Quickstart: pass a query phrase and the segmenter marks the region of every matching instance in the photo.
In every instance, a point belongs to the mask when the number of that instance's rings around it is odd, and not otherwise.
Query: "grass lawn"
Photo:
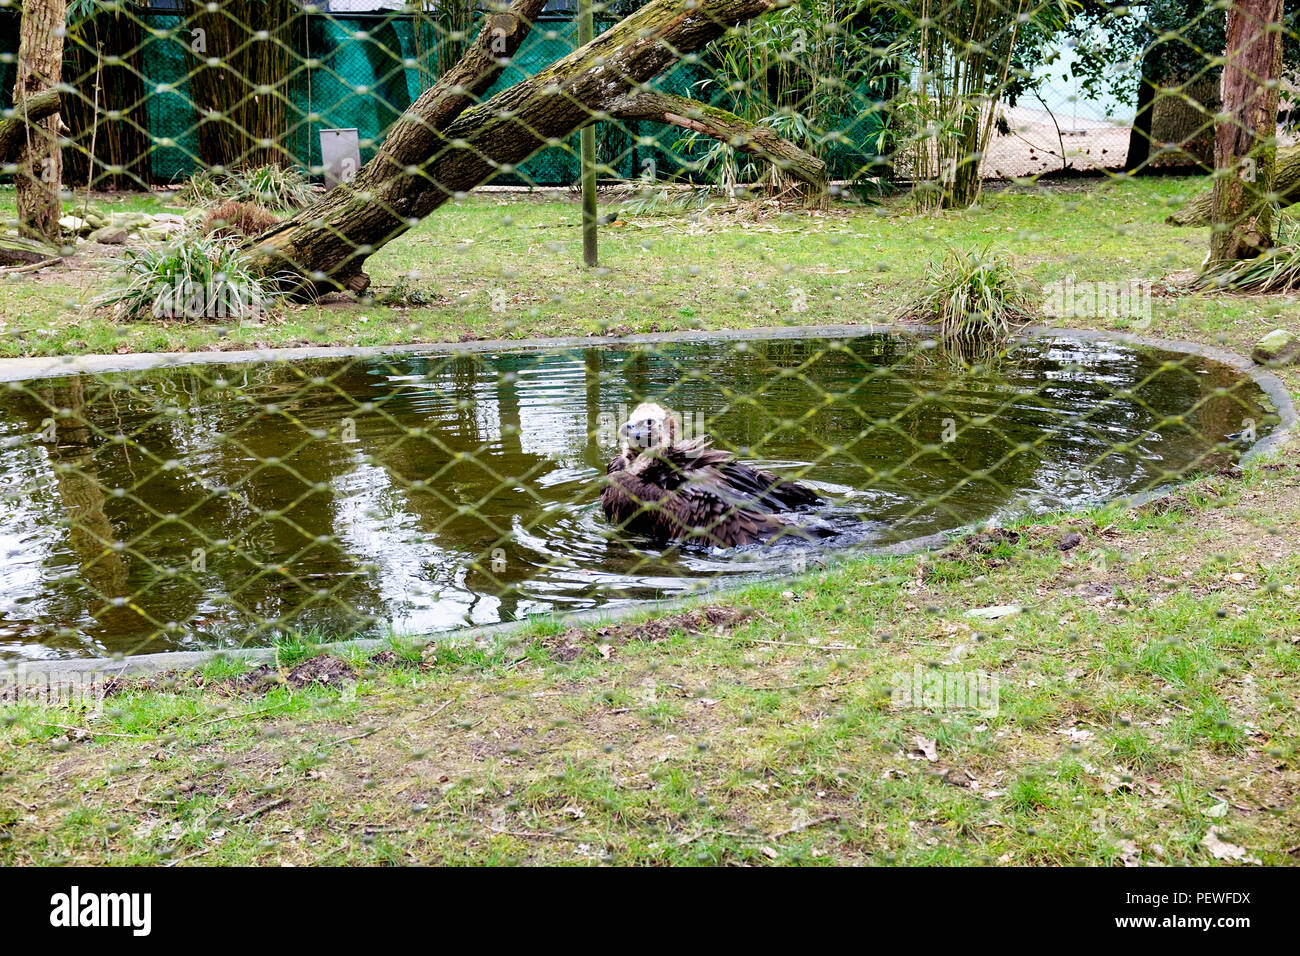
[[[23,704],[0,708],[0,863],[398,863],[417,862],[1209,864],[1294,864],[1300,851],[1300,553],[1300,471],[1291,448],[1194,481],[1143,507],[1063,515],[910,557],[861,557],[790,581],[750,587],[688,613],[580,629],[544,620],[497,644],[442,640],[425,650],[402,640],[373,658],[358,653],[330,667],[310,647],[282,646],[276,665],[252,671],[234,660],[125,685],[106,700],[103,714]],[[355,305],[294,310],[260,328],[216,332],[203,326],[121,328],[70,309],[102,280],[55,272],[0,282],[7,355],[342,341],[370,344],[451,338],[886,319],[915,287],[928,253],[946,242],[1005,246],[1039,282],[1166,276],[1198,265],[1206,234],[1163,226],[1170,205],[1198,184],[1167,179],[1031,193],[993,192],[975,213],[917,217],[901,206],[764,219],[648,217],[603,232],[608,273],[592,280],[576,271],[577,204],[476,198],[437,216],[372,262],[379,287],[414,268],[446,304],[407,311]],[[1271,327],[1296,324],[1297,303],[1278,297],[1157,297],[1150,334],[1245,349]],[[983,673],[997,678],[997,711],[952,710],[890,699],[896,680],[916,674]],[[986,620],[967,611],[1009,604],[1020,612]],[[1300,397],[1300,370],[1281,373],[1292,397]],[[1072,531],[1082,542],[1063,552],[1057,544]],[[492,289],[504,289],[505,309],[493,311]],[[789,309],[801,289],[808,311]]]
[[[915,290],[929,258],[948,244],[1009,249],[1021,269],[1043,285],[1075,275],[1079,281],[1159,279],[1198,268],[1208,246],[1206,230],[1173,228],[1162,222],[1172,208],[1204,186],[1201,179],[1156,178],[1114,183],[1087,182],[1042,189],[989,190],[976,212],[918,215],[905,199],[823,213],[769,211],[758,218],[746,213],[628,213],[601,232],[602,267],[593,275],[581,266],[580,207],[576,201],[515,193],[477,195],[444,208],[369,260],[374,302],[287,306],[261,323],[231,327],[185,322],[120,323],[86,306],[120,271],[120,264],[91,253],[80,253],[63,266],[0,280],[0,356],[192,350],[319,344],[367,345],[584,334],[599,335],[682,329],[889,321]],[[1257,338],[1300,307],[1297,297],[1225,297],[1177,295],[1156,297],[1151,334],[1179,330]],[[377,304],[402,280],[433,305],[398,309]],[[148,196],[92,203],[92,208],[182,212]],[[13,190],[0,190],[0,218],[13,217]],[[118,247],[87,247],[120,256]]]

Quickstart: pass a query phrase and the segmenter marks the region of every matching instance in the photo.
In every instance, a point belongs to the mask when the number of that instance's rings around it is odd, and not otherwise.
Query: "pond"
[[[816,486],[829,500],[822,517],[843,533],[816,547],[832,550],[892,543],[1000,517],[1107,501],[1228,462],[1224,437],[1253,426],[1262,437],[1277,418],[1258,384],[1225,364],[1181,353],[1062,336],[1038,338],[983,371],[957,370],[909,337],[880,333],[841,338],[727,341],[166,367],[149,371],[30,380],[0,390],[0,479],[3,483],[0,657],[54,658],[268,644],[287,631],[330,640],[358,634],[424,634],[560,611],[680,595],[730,576],[802,566],[791,545],[731,550],[664,549],[609,528],[598,501],[607,462],[617,451],[616,427],[639,400],[651,397],[680,412],[687,433],[705,433],[750,461]]]

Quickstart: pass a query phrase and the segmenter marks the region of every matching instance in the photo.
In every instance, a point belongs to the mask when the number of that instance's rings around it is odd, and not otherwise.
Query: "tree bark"
[[[341,184],[319,202],[247,244],[253,268],[279,279],[282,290],[311,295],[339,289],[362,291],[370,281],[362,270],[365,259],[453,197],[462,195],[495,175],[512,170],[545,145],[560,142],[587,124],[605,118],[612,107],[684,55],[697,51],[731,27],[776,8],[782,0],[654,0],[608,31],[546,69],[481,104],[470,107],[475,95],[489,87],[543,5],[539,0],[516,0],[509,13],[488,21],[462,62],[428,91],[397,121],[379,152],[349,184]]]
[[[6,119],[0,119],[0,164],[13,162],[27,142],[29,137],[28,126],[60,112],[61,108],[61,95],[58,90],[47,90],[27,98],[25,103],[15,103],[12,116]]]
[[[1131,174],[1136,174],[1144,170],[1150,157],[1156,87],[1152,78],[1154,54],[1149,50],[1143,55],[1135,115],[1131,129],[1124,170]]]
[[[1277,195],[1279,206],[1283,208],[1300,201],[1300,145],[1278,149],[1276,156],[1273,190]],[[1192,198],[1166,219],[1167,224],[1179,226],[1205,226],[1210,224],[1213,211],[1214,192],[1211,188]]]
[[[1271,246],[1273,221],[1269,194],[1273,187],[1276,157],[1277,83],[1281,73],[1282,33],[1280,28],[1283,0],[1234,0],[1227,18],[1227,51],[1222,80],[1223,118],[1216,125],[1214,194],[1209,264],[1254,257]]]
[[[630,94],[612,103],[607,111],[614,119],[658,121],[703,134],[728,145],[740,152],[760,157],[811,188],[818,194],[825,192],[828,180],[826,165],[822,160],[776,134],[770,127],[754,124],[732,113],[684,97],[649,90]]]
[[[19,235],[59,245],[62,239],[59,221],[62,214],[61,190],[62,160],[59,138],[59,116],[53,115],[25,126],[24,142],[19,151],[15,175]],[[29,106],[28,101],[56,88],[60,82],[63,51],[63,33],[66,11],[65,0],[26,0],[22,14],[14,103],[21,111]]]

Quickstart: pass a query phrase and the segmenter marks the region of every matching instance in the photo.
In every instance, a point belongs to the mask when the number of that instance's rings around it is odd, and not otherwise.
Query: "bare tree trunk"
[[[1150,157],[1156,87],[1150,75],[1153,69],[1153,52],[1147,51],[1142,60],[1135,117],[1131,126],[1129,142],[1125,163],[1124,171],[1133,174],[1142,171],[1146,166]]]
[[[249,243],[248,252],[255,268],[278,277],[287,289],[313,295],[338,289],[363,290],[370,280],[361,269],[367,257],[453,197],[464,194],[498,173],[510,171],[548,143],[560,141],[608,113],[682,56],[697,51],[732,27],[776,8],[782,0],[654,0],[599,37],[544,70],[481,104],[470,105],[499,75],[502,62],[515,51],[544,4],[543,0],[516,0],[508,13],[490,17],[464,58],[397,121],[381,149],[351,183],[338,186],[317,203]]]
[[[1162,165],[1196,165],[1208,172],[1213,171],[1215,142],[1215,118],[1221,108],[1221,77],[1202,76],[1189,81],[1158,87],[1152,109],[1151,143],[1159,150],[1152,159]]]
[[[1276,158],[1277,84],[1281,72],[1282,34],[1280,27],[1283,0],[1234,0],[1227,18],[1227,50],[1222,81],[1223,118],[1216,124],[1214,199],[1209,263],[1251,258],[1272,246],[1273,217],[1268,195],[1273,188]]]
[[[15,174],[20,235],[58,245],[62,240],[59,220],[62,214],[61,191],[62,161],[59,143],[59,117],[54,115],[25,126],[26,141],[20,150]],[[65,0],[26,0],[22,14],[17,77],[13,101],[19,110],[26,110],[29,100],[57,87],[60,82],[66,9]]]

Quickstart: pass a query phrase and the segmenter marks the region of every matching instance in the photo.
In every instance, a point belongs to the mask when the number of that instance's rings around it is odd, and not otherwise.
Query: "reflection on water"
[[[724,575],[795,563],[771,549],[663,552],[610,531],[597,504],[618,414],[646,397],[664,401],[743,457],[820,487],[831,501],[826,518],[860,530],[853,542],[888,543],[1017,510],[1046,509],[1107,499],[1158,484],[1201,466],[1223,436],[1268,419],[1262,394],[1253,382],[1208,359],[1052,338],[1024,346],[988,375],[959,374],[918,354],[907,340],[873,334],[845,340],[785,340],[194,367],[16,383],[0,396],[0,533],[6,558],[0,570],[0,656],[78,656],[266,643],[287,629],[328,637],[387,630],[416,633],[681,593]]]

